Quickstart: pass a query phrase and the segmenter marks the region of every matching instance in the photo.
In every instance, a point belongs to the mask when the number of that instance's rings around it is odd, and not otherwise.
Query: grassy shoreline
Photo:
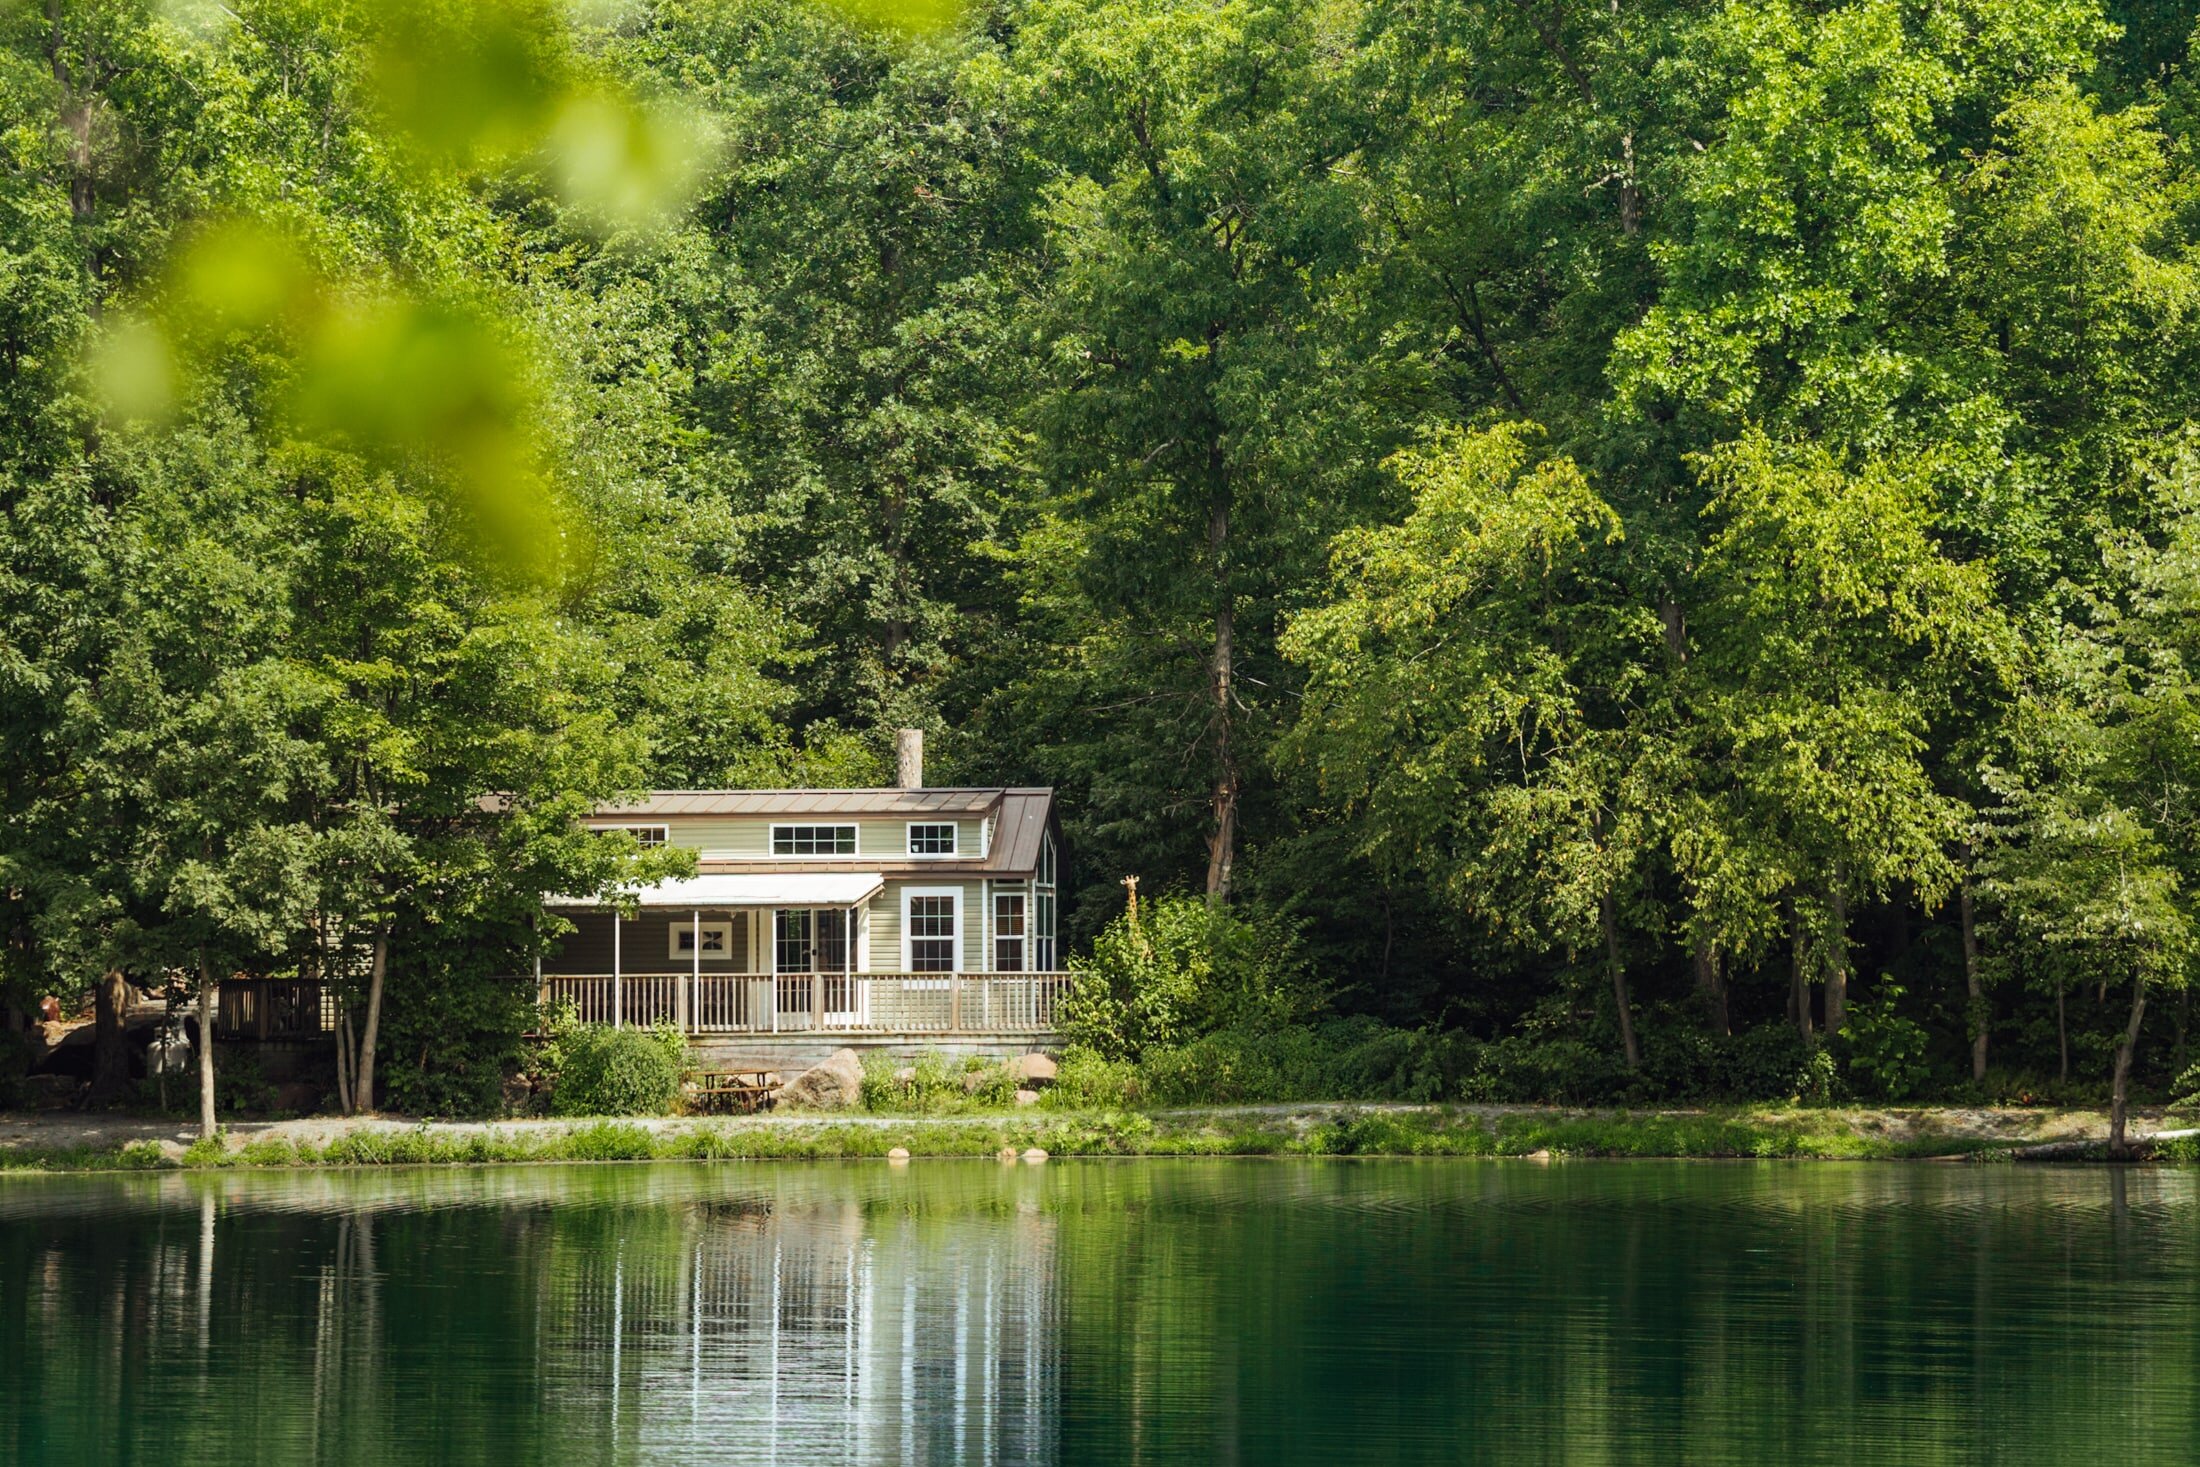
[[[1011,1112],[935,1117],[784,1115],[755,1118],[410,1123],[385,1119],[267,1123],[196,1143],[144,1135],[52,1144],[0,1145],[0,1173],[675,1160],[811,1160],[881,1158],[897,1146],[920,1158],[985,1157],[1037,1147],[1059,1157],[1371,1156],[1855,1160],[2001,1160],[2041,1142],[2087,1142],[2105,1136],[2105,1118],[2092,1111],[1988,1112],[1955,1109],[1886,1111],[1745,1107],[1674,1111],[1573,1111],[1522,1107],[1388,1106],[1336,1104],[1143,1112]],[[2164,1142],[2157,1160],[2188,1162],[2200,1158],[2190,1141]]]

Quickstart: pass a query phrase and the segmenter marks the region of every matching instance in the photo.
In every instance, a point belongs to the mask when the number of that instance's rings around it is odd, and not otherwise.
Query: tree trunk
[[[1691,952],[1696,993],[1705,1010],[1707,1021],[1714,1033],[1724,1036],[1732,1034],[1726,987],[1718,953],[1707,944],[1697,944]]]
[[[1839,1035],[1845,1026],[1846,1010],[1846,992],[1849,969],[1846,893],[1841,869],[1837,866],[1829,894],[1831,947],[1826,972],[1824,1027],[1829,1038]]]
[[[360,1038],[358,1059],[354,1069],[354,1102],[356,1111],[371,1112],[375,1104],[375,1073],[376,1049],[387,962],[388,934],[386,926],[374,938],[366,1013]]]
[[[1234,712],[1234,609],[1226,566],[1231,514],[1226,500],[1220,500],[1212,510],[1209,529],[1209,547],[1215,581],[1214,636],[1210,675],[1217,771],[1211,795],[1211,835],[1206,890],[1211,901],[1227,901],[1233,874],[1240,786],[1233,736]],[[1219,447],[1209,457],[1219,460]],[[1219,476],[1219,462],[1210,465]]]
[[[1607,891],[1600,902],[1600,920],[1605,946],[1624,1058],[1629,1068],[1640,1068],[1640,1053],[1632,1020],[1629,988],[1618,942],[1615,898]]]
[[[2128,1101],[2128,1080],[2146,1004],[2144,977],[2136,976],[2133,983],[2132,1004],[2126,1027],[2115,1058],[2112,1083],[2109,1151],[2111,1158],[2123,1158],[2129,1155],[2126,1137]]]
[[[2190,1003],[2190,985],[2179,990],[2175,1022],[2173,1057],[2172,1068],[2180,1077],[2188,1067],[2187,1043]]]
[[[336,1027],[336,1064],[339,1107],[346,1114],[355,1113],[350,1069],[354,1054],[354,1049],[348,1002],[338,1005]]]
[[[1813,1038],[1813,1028],[1810,991],[1805,966],[1806,949],[1804,932],[1800,912],[1791,895],[1787,902],[1791,942],[1791,981],[1789,1002],[1791,1019],[1796,1023],[1800,1034],[1807,1046]]]
[[[130,988],[120,970],[108,969],[95,989],[94,1060],[91,1097],[95,1102],[106,1103],[121,1097],[129,1085],[129,1055],[123,1027],[124,1015],[130,1001]]]
[[[213,1139],[217,1134],[215,1103],[214,1004],[215,986],[212,966],[202,952],[200,960],[200,978],[198,1000],[199,1033],[198,1062],[200,1124],[199,1132],[201,1139]]]
[[[1988,1033],[1979,968],[1977,942],[1971,888],[1967,877],[1958,884],[1958,911],[1964,972],[1966,984],[1968,1021],[1971,1031],[1971,1071],[1974,1082],[1983,1082],[1986,1076],[1988,1057]]]
[[[2059,1080],[2066,1084],[2069,1080],[2070,1062],[2065,1000],[2066,985],[2058,981],[2056,992],[2056,1007],[2060,1063]]]

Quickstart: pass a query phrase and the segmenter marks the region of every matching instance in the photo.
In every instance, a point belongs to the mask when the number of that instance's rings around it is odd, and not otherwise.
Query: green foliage
[[[1146,902],[1125,913],[1096,938],[1090,960],[1075,960],[1076,981],[1057,1009],[1057,1023],[1068,1040],[1110,1058],[1136,1058],[1151,1047],[1179,1044],[1231,1025],[1289,1024],[1312,1008],[1312,997],[1294,926],[1278,913],[1256,911],[1248,914],[1184,894]]]
[[[1898,1102],[1916,1094],[1929,1075],[1926,1029],[1899,1013],[1898,1005],[1904,989],[1883,977],[1869,1000],[1854,1003],[1841,1034],[1847,1042],[1847,1067],[1861,1095]]]
[[[2195,969],[2196,418],[2200,418],[2200,233],[2188,27],[2175,15],[2075,1],[1425,8],[1248,0],[1033,0],[972,12],[931,0],[579,6],[250,0],[227,8],[61,4],[0,28],[0,923],[0,999],[74,995],[112,966],[149,988],[246,972],[315,977],[337,995],[350,1070],[380,981],[377,1103],[432,1114],[491,1114],[531,1019],[522,974],[560,926],[539,898],[673,873],[681,859],[585,836],[575,817],[623,790],[881,779],[885,728],[923,724],[948,779],[1058,782],[1079,877],[1062,897],[1076,938],[1106,929],[1064,1014],[1088,1053],[1056,1095],[1356,1094],[1624,1099],[1921,1090],[1966,1072],[1973,1019],[1994,1046],[1986,1093],[2063,1093],[2062,1062],[2148,1090],[2169,1080],[2167,1047],[2127,1039]],[[1781,1023],[1819,1028],[1855,970],[1891,973],[1826,1057]],[[1149,902],[1144,932],[1109,925],[1120,873],[1229,900]],[[969,1106],[928,1070],[910,1105]]]
[[[685,1037],[668,1023],[649,1028],[580,1024],[561,1031],[546,1043],[543,1070],[552,1082],[552,1112],[565,1116],[665,1115],[675,1108],[689,1060]]]
[[[936,1052],[925,1052],[909,1063],[887,1055],[873,1055],[866,1061],[858,1101],[866,1109],[897,1114],[936,1115],[998,1110],[1011,1104],[1017,1085],[1002,1064],[974,1057],[956,1063]]]

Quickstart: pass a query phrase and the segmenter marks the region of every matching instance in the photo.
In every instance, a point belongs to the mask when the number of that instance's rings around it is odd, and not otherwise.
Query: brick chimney
[[[895,748],[897,772],[896,786],[903,789],[921,789],[924,784],[923,730],[914,728],[903,728],[896,731]]]

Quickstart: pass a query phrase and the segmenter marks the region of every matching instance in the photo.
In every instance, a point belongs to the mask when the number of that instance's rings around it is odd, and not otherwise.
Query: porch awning
[[[879,873],[835,872],[827,873],[714,873],[665,880],[632,893],[641,907],[698,910],[768,907],[846,907],[864,902],[883,887],[883,878]],[[603,899],[553,896],[546,900],[550,905],[596,907],[610,905]]]

